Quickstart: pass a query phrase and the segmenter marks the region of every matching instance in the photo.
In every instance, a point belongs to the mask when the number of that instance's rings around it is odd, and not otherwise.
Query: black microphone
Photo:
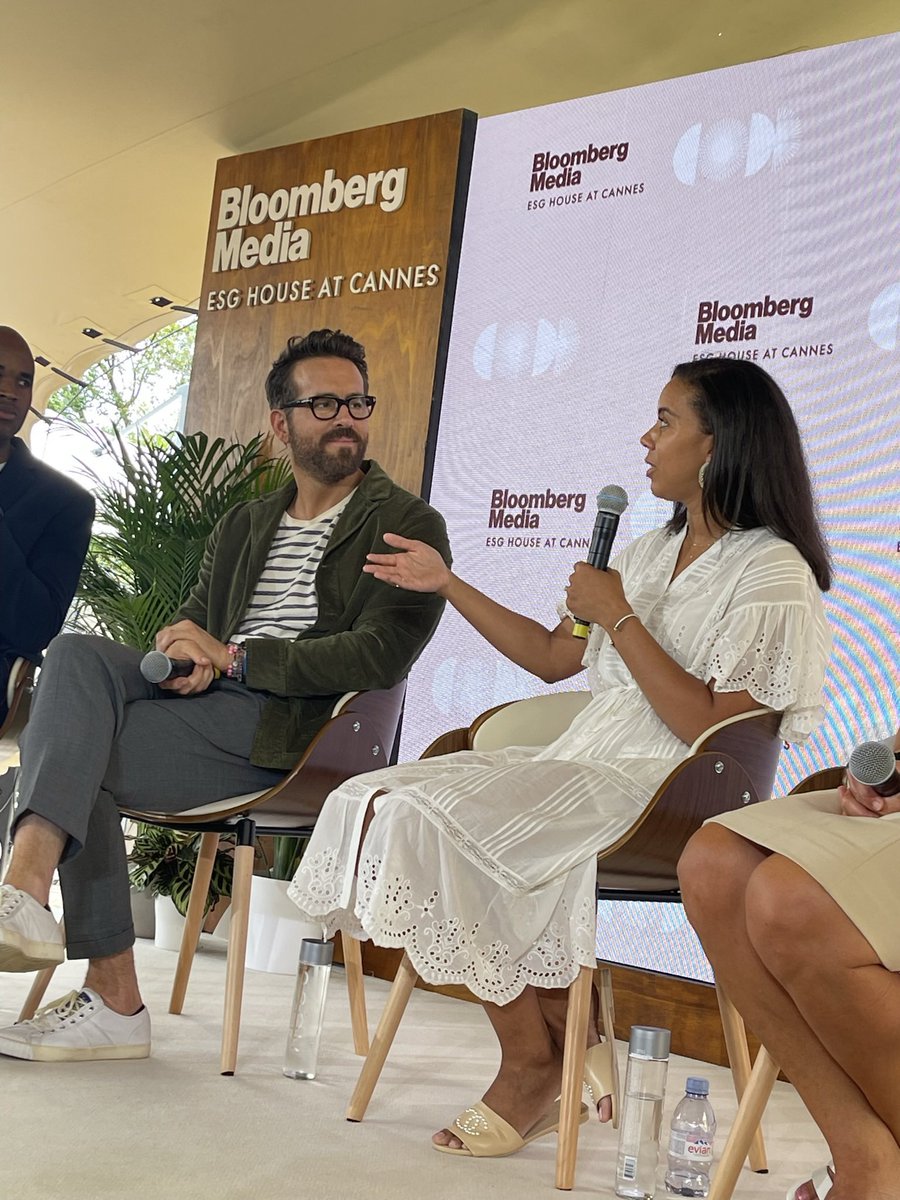
[[[880,742],[863,742],[852,751],[848,765],[848,771],[858,782],[869,787],[882,797],[888,797],[900,793],[900,779],[893,751]]]
[[[628,496],[625,490],[617,485],[606,485],[597,496],[597,515],[595,520],[591,542],[586,559],[587,563],[595,568],[603,570],[607,568],[621,513],[625,510],[628,504]],[[574,621],[573,636],[583,639],[589,635],[590,623],[575,616]]]
[[[172,659],[161,651],[154,650],[145,654],[140,664],[140,672],[145,679],[155,685],[170,679],[192,675],[196,664],[190,660]]]

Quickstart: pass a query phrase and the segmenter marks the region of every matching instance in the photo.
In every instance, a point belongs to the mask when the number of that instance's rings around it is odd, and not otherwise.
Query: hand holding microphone
[[[842,813],[850,816],[877,817],[900,811],[900,778],[893,752],[881,742],[866,742],[857,746],[851,754],[843,784],[839,790]]]
[[[204,691],[225,672],[231,662],[228,647],[191,620],[183,619],[160,630],[156,638],[156,651],[146,654],[140,668],[145,678],[168,691],[181,696],[193,695]]]
[[[196,665],[192,660],[172,658],[157,649],[146,653],[140,663],[140,670],[143,677],[149,682],[157,684],[176,678],[188,677],[194,672]],[[220,677],[217,669],[213,668],[215,678]]]
[[[893,751],[881,742],[865,742],[857,746],[851,754],[847,770],[847,780],[841,791],[842,809],[846,815],[876,817],[900,810],[900,800],[891,799],[900,796],[900,779]]]
[[[591,542],[586,559],[587,564],[593,568],[606,571],[608,565],[621,514],[628,505],[628,496],[624,489],[616,485],[608,485],[599,492],[597,499],[597,515],[595,520]],[[573,636],[583,639],[588,637],[591,622],[575,616],[574,621]]]
[[[872,741],[859,744],[851,753],[847,771],[859,782],[870,788],[882,798],[900,794],[900,777],[893,751],[881,742]]]

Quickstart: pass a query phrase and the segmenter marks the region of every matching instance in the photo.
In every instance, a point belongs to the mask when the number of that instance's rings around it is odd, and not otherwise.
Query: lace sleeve
[[[784,714],[779,734],[787,740],[801,741],[820,723],[822,690],[831,640],[819,590],[805,564],[787,563],[777,572],[771,563],[750,571],[726,610],[707,632],[700,649],[699,664],[705,683],[714,679],[716,692],[748,691],[759,703]]]

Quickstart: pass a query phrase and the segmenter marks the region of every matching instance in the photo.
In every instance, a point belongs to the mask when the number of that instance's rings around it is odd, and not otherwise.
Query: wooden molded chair
[[[12,663],[7,680],[5,697],[6,715],[0,725],[0,778],[19,765],[18,741],[29,716],[33,681],[36,663],[20,657]],[[15,774],[10,774],[9,779],[3,779],[0,785],[0,863],[5,868],[8,849],[8,836],[12,821]]]
[[[12,664],[7,681],[5,697],[7,712],[0,728],[0,766],[17,756],[19,737],[27,721],[30,709],[31,693],[36,663],[19,656]]]
[[[248,929],[249,909],[255,839],[260,835],[304,836],[310,833],[328,793],[352,776],[387,766],[392,753],[406,690],[406,680],[389,689],[343,695],[294,768],[275,787],[175,813],[122,810],[124,815],[143,822],[202,833],[169,1008],[170,1014],[182,1013],[189,976],[201,928],[217,845],[223,833],[236,833],[231,912],[227,957],[221,1064],[221,1074],[234,1075],[236,1065]],[[343,947],[355,1051],[364,1056],[369,1047],[359,941],[345,937]],[[19,1019],[27,1019],[35,1013],[54,969],[39,972]]]
[[[730,1200],[751,1142],[759,1127],[766,1105],[779,1072],[779,1066],[764,1046],[760,1047],[742,1095],[738,1096],[739,1102],[737,1114],[730,1130],[712,1180],[708,1200]],[[843,768],[828,768],[810,776],[797,785],[790,795],[838,788],[844,773]],[[717,994],[723,1027],[738,1030],[746,1047],[742,1018],[721,987],[717,985]]]
[[[675,866],[688,839],[708,817],[770,796],[781,748],[777,733],[781,716],[769,710],[759,709],[718,723],[696,740],[688,756],[670,772],[634,825],[617,842],[598,856],[598,893],[605,898],[680,900]],[[545,745],[555,738],[591,699],[587,692],[534,697],[487,711],[468,728],[441,735],[426,751],[423,758],[466,748],[488,750],[510,745]],[[556,1178],[556,1187],[567,1190],[573,1187],[583,1073],[593,969],[585,966],[569,989]],[[362,1120],[417,977],[409,958],[404,955],[346,1114],[349,1121]],[[743,1055],[726,1039],[739,1100],[749,1076],[749,1055]],[[760,1138],[754,1148],[754,1169],[765,1170],[764,1150]]]

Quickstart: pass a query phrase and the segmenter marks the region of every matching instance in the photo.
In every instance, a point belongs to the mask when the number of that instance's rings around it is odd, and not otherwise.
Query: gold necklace
[[[700,554],[709,548],[720,539],[714,535],[710,535],[710,540],[701,546],[699,550],[696,549],[700,543],[700,538],[693,538],[688,545],[688,552],[686,558],[692,560]]]

